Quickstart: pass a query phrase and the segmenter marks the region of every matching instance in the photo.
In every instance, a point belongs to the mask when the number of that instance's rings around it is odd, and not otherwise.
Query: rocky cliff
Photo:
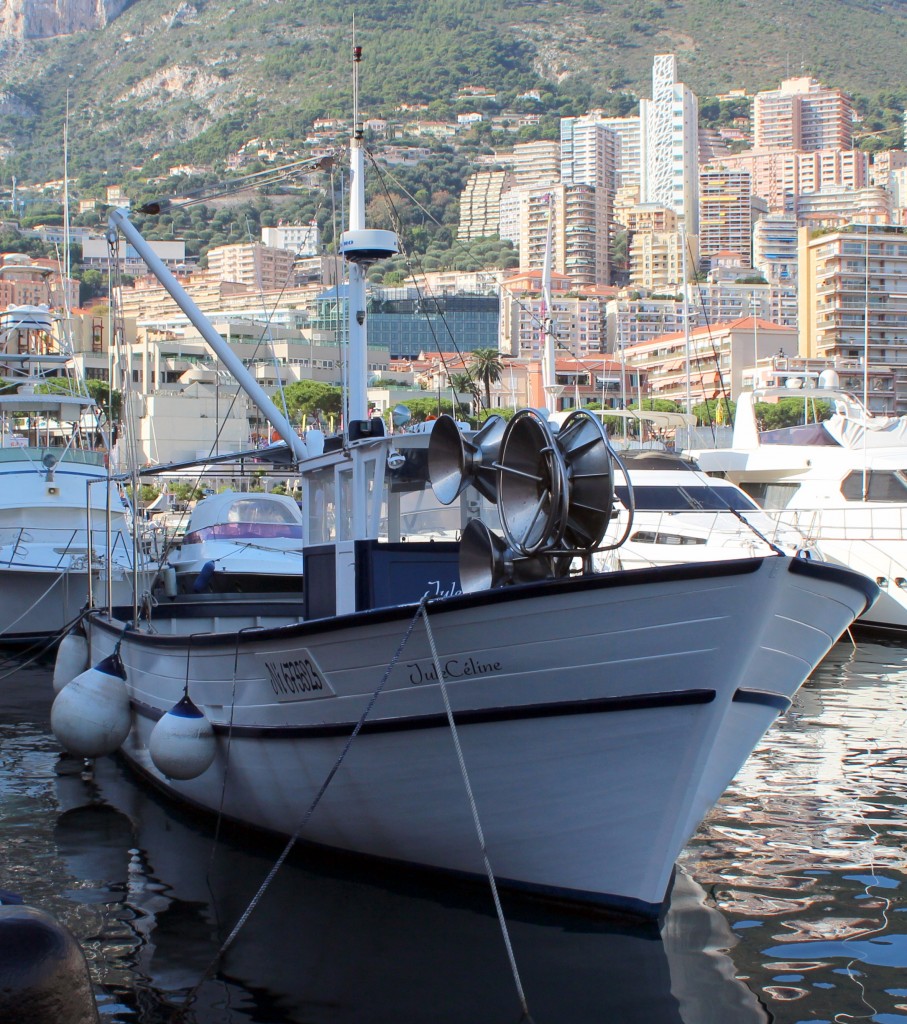
[[[0,38],[16,38],[23,39],[52,37],[71,34],[83,30],[100,28],[116,17],[135,0],[0,0]]]

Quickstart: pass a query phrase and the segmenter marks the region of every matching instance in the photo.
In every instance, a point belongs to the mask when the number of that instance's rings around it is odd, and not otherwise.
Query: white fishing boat
[[[95,402],[71,372],[72,359],[61,333],[59,319],[45,306],[17,306],[0,313],[0,372],[5,382],[0,394],[0,643],[20,643],[52,636],[70,624],[89,603],[132,604],[134,553],[131,510],[118,486],[107,478],[107,436],[93,415]]]
[[[302,515],[298,503],[289,495],[261,492],[227,491],[202,498],[191,512],[186,530],[166,562],[173,573],[176,593],[246,593],[265,592],[302,595]]]
[[[688,452],[704,470],[740,486],[777,522],[798,530],[816,542],[828,561],[862,572],[877,582],[882,594],[857,624],[865,628],[902,633],[907,631],[907,421],[902,417],[873,416],[854,395],[837,388],[836,375],[827,373],[818,388],[775,388],[743,393],[738,397],[732,446],[724,449],[700,449]],[[769,431],[758,430],[755,401],[784,397],[802,400],[806,411],[815,400],[830,402],[835,412],[827,420]]]
[[[294,615],[199,602],[145,605],[139,618],[96,611],[86,618],[90,666],[60,690],[52,710],[53,731],[72,752],[92,757],[116,750],[175,800],[256,827],[337,849],[469,877],[492,873],[498,884],[544,897],[597,904],[644,916],[658,915],[668,896],[677,855],[762,735],[838,637],[876,596],[876,585],[855,572],[784,554],[607,573],[593,572],[592,561],[612,516],[613,456],[600,421],[580,411],[555,433],[536,410],[522,410],[507,424],[494,418],[472,438],[443,416],[429,433],[386,435],[380,421],[366,419],[365,268],[397,249],[392,233],[364,228],[363,141],[359,127],[353,137],[350,224],[340,246],[349,264],[349,413],[344,438],[309,450],[119,210],[110,219],[142,255],[297,456],[302,489],[305,594]],[[413,522],[400,526],[405,494],[428,494],[429,484],[441,502],[460,511],[460,541],[421,540]]]

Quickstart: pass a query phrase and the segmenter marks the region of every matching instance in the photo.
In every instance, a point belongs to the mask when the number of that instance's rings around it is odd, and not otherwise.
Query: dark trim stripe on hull
[[[501,707],[455,711],[454,716],[457,726],[592,714],[597,714],[703,705],[715,700],[717,691],[710,689],[686,690],[528,705],[516,707]],[[343,737],[349,736],[355,727],[355,721],[305,726],[245,726],[214,724],[215,733],[230,734],[233,738],[305,739]],[[429,715],[414,715],[403,719],[365,720],[359,734],[382,734],[449,727],[445,712]],[[152,721],[161,718],[165,713],[146,704],[133,701],[135,712]]]
[[[786,712],[792,703],[791,699],[785,696],[765,691],[740,688],[734,693],[733,702],[738,703],[746,703],[770,707],[781,713]]]

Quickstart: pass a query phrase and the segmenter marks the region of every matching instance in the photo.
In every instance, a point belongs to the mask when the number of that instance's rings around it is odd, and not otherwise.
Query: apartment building
[[[699,248],[704,265],[717,253],[723,250],[730,250],[741,253],[749,266],[752,256],[753,199],[751,175],[746,171],[705,166],[700,172],[699,181],[700,219]]]
[[[478,171],[470,175],[460,198],[460,215],[457,236],[459,241],[467,241],[477,238],[498,235],[501,227],[501,199],[505,190],[513,185],[514,177],[511,171]]]
[[[754,150],[849,150],[853,144],[853,108],[849,99],[840,89],[825,87],[812,78],[803,77],[784,80],[778,89],[757,93],[753,102]]]
[[[44,305],[72,309],[79,305],[79,281],[63,276],[57,262],[49,259],[32,257],[16,253],[2,253],[0,257],[0,308],[4,309],[10,305]]]
[[[894,197],[886,187],[871,187],[853,189],[839,186],[797,196],[795,210],[798,223],[812,227],[837,226],[852,222],[888,224],[894,220]]]
[[[529,295],[513,288],[514,280],[501,292],[500,343],[502,353],[523,359],[542,360],[545,344],[544,325],[549,315],[556,351],[577,356],[599,356],[606,351],[607,336],[606,299],[562,294],[553,295],[550,312],[546,313],[542,298],[538,291]]]
[[[689,331],[689,341],[684,332],[666,334],[632,346],[623,352],[627,366],[634,368],[647,379],[650,397],[674,401],[684,407],[688,398],[692,406],[724,395],[733,396],[741,391],[745,372],[759,360],[781,351],[796,353],[797,335],[796,329],[784,327],[752,316],[718,325],[699,326]]]
[[[242,243],[214,247],[208,251],[207,258],[209,274],[223,281],[232,281],[263,290],[279,289],[293,283],[293,271],[295,256],[294,251],[258,243]]]
[[[855,223],[834,231],[813,235],[806,227],[799,230],[799,261],[801,354],[807,357],[831,359],[864,359],[871,365],[888,365],[894,370],[895,406],[899,414],[907,413],[907,227],[902,226]]]
[[[858,150],[843,150],[817,150],[806,152],[790,150],[754,150],[716,158],[715,165],[729,170],[744,171],[750,173],[752,193],[766,201],[770,213],[795,214],[799,197],[805,194],[841,187],[856,189],[864,188],[868,181],[868,154]]]
[[[261,241],[264,246],[286,250],[304,256],[315,256],[321,252],[321,243],[320,230],[315,220],[306,224],[280,224],[275,227],[262,227],[261,232]]]
[[[596,187],[585,184],[560,183],[550,186],[519,190],[519,236],[520,270],[525,271],[544,266],[549,223],[552,227],[551,267],[569,277],[575,289],[592,288],[609,283],[609,227],[607,219],[607,205],[599,202]]]

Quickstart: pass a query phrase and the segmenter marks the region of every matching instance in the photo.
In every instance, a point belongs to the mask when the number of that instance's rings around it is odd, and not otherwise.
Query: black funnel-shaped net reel
[[[571,413],[556,434],[543,414],[533,409],[522,409],[508,422],[495,415],[470,439],[465,438],[451,417],[441,416],[432,430],[428,455],[429,473],[434,493],[443,504],[450,504],[469,484],[498,506],[504,537],[500,537],[479,520],[471,519],[463,533],[460,552],[461,586],[468,592],[506,584],[554,578],[566,575],[577,557],[586,566],[593,550],[600,545],[611,519],[614,496],[614,465],[623,466],[610,445],[602,421],[583,409]]]

